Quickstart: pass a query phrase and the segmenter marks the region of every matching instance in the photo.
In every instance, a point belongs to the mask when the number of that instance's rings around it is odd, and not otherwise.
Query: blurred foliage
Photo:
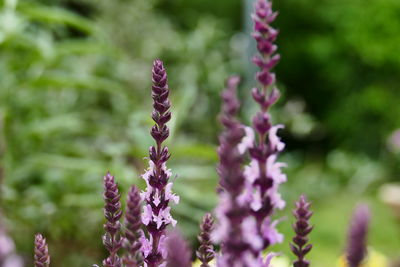
[[[33,232],[41,231],[47,235],[54,250],[53,262],[60,266],[86,266],[101,259],[102,205],[102,175],[108,170],[115,174],[123,192],[134,182],[139,183],[139,175],[146,166],[145,157],[152,138],[148,134],[151,125],[150,89],[152,60],[158,56],[164,59],[169,73],[172,95],[174,120],[171,124],[170,148],[173,154],[171,166],[181,182],[174,189],[182,196],[182,203],[176,210],[177,216],[182,222],[181,226],[194,234],[195,228],[187,225],[196,225],[205,210],[211,210],[215,202],[215,195],[200,203],[202,187],[215,188],[216,176],[214,171],[215,149],[207,140],[214,140],[218,129],[215,118],[219,107],[209,100],[216,99],[230,70],[228,58],[233,58],[229,44],[223,41],[229,37],[218,27],[218,19],[201,18],[191,32],[180,32],[164,16],[154,12],[155,1],[88,1],[78,3],[65,1],[53,2],[25,1],[19,2],[10,0],[3,3],[0,18],[1,115],[4,156],[1,163],[4,167],[5,185],[2,191],[2,201],[12,233],[20,249],[30,258]],[[180,127],[185,127],[187,135],[174,136]],[[86,254],[90,258],[80,257],[75,253]],[[208,123],[211,127],[197,127]]]
[[[324,147],[326,152],[338,146],[355,152],[365,153],[376,159],[381,154],[386,142],[385,138],[400,125],[400,106],[396,101],[400,96],[398,72],[400,68],[399,44],[400,38],[400,19],[398,15],[400,11],[400,2],[396,0],[372,0],[367,2],[356,0],[330,0],[320,1],[287,0],[275,2],[280,15],[276,23],[281,31],[279,41],[280,53],[284,55],[278,69],[280,80],[286,87],[288,95],[295,96],[305,101],[308,110],[318,121],[322,122],[321,129],[315,133],[316,146]]]
[[[244,103],[243,120],[249,122],[249,115],[255,111],[248,95],[254,70],[247,62],[254,49],[248,33],[241,33],[242,25],[249,31],[249,16],[244,22],[240,17],[251,9],[251,1],[173,0],[169,1],[153,0],[3,0],[0,5],[0,167],[4,171],[4,185],[1,192],[1,205],[19,250],[30,260],[33,234],[39,231],[48,236],[54,264],[58,266],[88,266],[102,259],[102,176],[108,170],[115,174],[124,198],[128,186],[133,183],[143,186],[139,178],[147,164],[144,158],[152,141],[148,133],[152,123],[150,89],[152,60],[159,57],[165,61],[169,77],[173,106],[172,134],[168,144],[172,153],[170,166],[177,177],[174,190],[183,198],[174,210],[181,229],[194,241],[198,223],[205,210],[211,211],[216,201],[215,149],[219,128],[216,118],[219,111],[219,95],[225,79],[232,73],[243,73],[245,82],[240,91]],[[302,192],[307,193],[317,204],[314,222],[318,227],[312,238],[319,244],[312,255],[323,267],[340,255],[344,237],[345,217],[337,214],[350,214],[351,203],[362,194],[373,195],[381,182],[397,178],[398,160],[387,148],[387,136],[400,127],[399,76],[400,1],[394,0],[371,0],[366,4],[360,0],[284,0],[273,3],[280,14],[275,25],[280,29],[279,47],[282,60],[276,71],[284,96],[273,114],[275,122],[284,122],[288,127],[283,133],[288,150],[281,159],[288,163],[289,182],[281,189],[289,204]],[[374,207],[379,222],[374,227],[373,245],[392,256],[400,245],[386,238],[400,235],[389,213],[374,197],[367,197]],[[284,232],[289,233],[289,224],[285,222],[282,226]],[[387,222],[389,227],[377,227]],[[275,249],[287,249],[285,244]],[[348,193],[353,198],[348,202]],[[340,216],[340,225],[335,223]]]

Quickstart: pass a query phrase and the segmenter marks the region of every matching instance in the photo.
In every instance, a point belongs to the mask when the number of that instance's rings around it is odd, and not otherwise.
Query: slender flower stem
[[[103,237],[103,243],[110,255],[103,261],[103,267],[121,267],[122,265],[120,257],[118,255],[118,250],[121,248],[123,240],[120,234],[121,225],[119,221],[122,215],[120,196],[118,186],[115,181],[113,176],[108,172],[104,178],[104,199],[105,201],[104,214],[107,221],[104,225],[105,233]]]
[[[37,234],[35,237],[34,248],[34,266],[37,267],[49,267],[50,263],[50,258],[48,250],[48,246],[46,242],[46,240],[41,234]]]
[[[142,176],[147,185],[146,191],[141,194],[142,198],[146,201],[142,216],[142,222],[146,227],[149,234],[149,239],[145,239],[144,234],[141,239],[142,245],[141,250],[143,254],[144,260],[148,267],[153,267],[160,266],[164,261],[166,257],[165,240],[165,229],[171,223],[174,227],[176,222],[170,214],[170,209],[169,204],[170,200],[176,203],[179,203],[179,198],[171,192],[172,184],[169,180],[172,172],[166,167],[166,163],[170,156],[169,152],[167,147],[163,146],[163,142],[169,137],[169,130],[166,124],[171,118],[169,95],[169,90],[167,82],[167,75],[162,60],[155,60],[153,65],[152,76],[153,85],[152,88],[153,108],[152,117],[155,123],[151,130],[151,135],[155,141],[156,145],[149,148],[149,168]]]
[[[308,237],[309,233],[312,231],[313,227],[309,225],[309,220],[313,213],[309,210],[311,203],[307,202],[306,198],[303,194],[299,200],[296,204],[296,208],[293,212],[294,217],[295,215],[296,221],[293,226],[296,236],[292,240],[294,241],[290,245],[292,252],[297,256],[297,260],[293,264],[294,267],[307,267],[310,265],[309,261],[305,260],[305,255],[310,252],[312,248],[312,244],[307,244],[309,240]]]

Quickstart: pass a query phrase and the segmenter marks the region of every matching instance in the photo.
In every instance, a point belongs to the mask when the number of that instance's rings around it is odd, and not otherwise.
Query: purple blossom
[[[127,203],[125,218],[125,241],[124,245],[127,252],[123,259],[124,264],[128,267],[139,267],[142,263],[142,259],[140,251],[141,245],[139,239],[141,235],[140,226],[141,228],[141,201],[139,192],[136,186],[131,186],[130,190],[128,194]]]
[[[49,267],[50,263],[50,258],[48,250],[48,246],[46,242],[46,240],[41,234],[37,234],[35,237],[34,246],[34,263],[35,267]]]
[[[197,258],[199,259],[201,263],[200,267],[210,267],[209,263],[215,256],[214,248],[211,241],[211,236],[210,236],[214,226],[214,221],[211,214],[207,212],[204,216],[200,226],[201,233],[198,235],[198,239],[200,243],[200,245],[196,253]]]
[[[118,250],[121,248],[123,241],[120,234],[121,225],[119,221],[122,215],[120,196],[117,183],[115,181],[114,177],[108,172],[104,178],[104,198],[105,202],[104,213],[106,219],[106,223],[104,225],[105,233],[103,237],[103,243],[110,255],[103,261],[103,267],[121,267],[122,265],[121,260],[118,255]]]
[[[312,244],[307,244],[309,240],[308,237],[309,233],[312,231],[313,227],[309,225],[309,220],[313,214],[310,210],[311,203],[307,202],[306,198],[303,194],[299,200],[296,204],[296,209],[292,212],[296,219],[296,221],[293,225],[293,228],[296,234],[296,236],[292,240],[294,241],[290,245],[292,252],[297,256],[297,260],[294,263],[294,267],[307,267],[310,265],[309,261],[304,259],[305,255],[312,249]]]
[[[166,241],[167,253],[166,267],[190,267],[192,266],[191,261],[191,252],[186,242],[181,235],[176,231],[172,231],[168,236]]]
[[[361,264],[367,253],[367,238],[368,228],[370,217],[369,208],[365,205],[359,205],[356,209],[353,215],[349,230],[348,237],[348,241],[346,253],[347,262],[349,267],[359,267]]]
[[[168,83],[166,71],[161,60],[155,60],[153,65],[152,76],[153,85],[152,88],[153,108],[152,117],[155,123],[151,130],[151,134],[157,145],[150,147],[149,154],[149,167],[142,177],[147,184],[146,191],[141,193],[142,200],[145,201],[142,216],[142,222],[146,227],[149,234],[147,239],[143,233],[141,238],[142,246],[141,250],[144,257],[145,265],[150,267],[163,266],[166,255],[165,244],[165,230],[168,225],[176,226],[176,220],[171,216],[169,204],[172,200],[176,205],[179,201],[179,197],[172,193],[171,189],[173,184],[169,181],[171,176],[171,171],[166,167],[166,163],[170,156],[169,152],[167,147],[162,144],[169,135],[169,130],[166,124],[171,118]]]

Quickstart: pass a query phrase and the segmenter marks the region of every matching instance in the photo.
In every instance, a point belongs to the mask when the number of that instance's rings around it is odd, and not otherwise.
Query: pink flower
[[[279,152],[284,150],[285,145],[277,135],[277,131],[284,128],[284,125],[278,124],[279,125],[272,126],[269,131],[268,137],[270,146],[273,151],[277,151]]]
[[[215,214],[217,219],[217,224],[213,232],[212,231],[211,239],[216,243],[218,243],[225,239],[228,235],[230,224],[229,226],[229,221],[225,214],[230,208],[231,205],[230,200],[229,194],[224,191],[220,193],[219,198],[219,204],[216,208],[215,210]]]
[[[255,218],[251,217],[248,217],[243,220],[242,224],[243,238],[254,250],[257,250],[262,249],[263,244],[263,240],[259,235],[258,231],[257,230],[257,224]]]
[[[276,162],[277,156],[275,155],[271,155],[267,160],[266,165],[266,169],[268,177],[272,179],[275,182],[273,183],[280,184],[286,182],[287,178],[286,174],[283,173],[281,169],[282,168],[288,166],[284,163]]]
[[[248,182],[251,184],[253,184],[255,180],[259,177],[259,167],[258,162],[256,159],[252,159],[249,165],[245,167],[244,172],[245,177],[247,182]]]
[[[148,181],[151,174],[153,174],[154,170],[154,164],[150,159],[149,161],[149,166],[147,170],[146,170],[144,174],[142,174],[142,178],[147,182]]]
[[[280,193],[278,191],[278,186],[273,186],[268,192],[268,194],[271,200],[272,205],[278,209],[282,210],[285,207],[286,203],[282,198]]]
[[[150,204],[148,204],[143,207],[142,219],[142,223],[145,225],[148,225],[152,219],[152,209]]]
[[[176,204],[178,204],[180,199],[178,195],[173,194],[171,190],[173,185],[172,183],[168,183],[166,186],[165,191],[165,199],[167,200],[171,200]]]
[[[276,226],[278,222],[277,220],[270,222],[270,218],[266,218],[263,223],[261,227],[262,235],[263,235],[265,239],[269,240],[271,246],[272,245],[278,243],[282,243],[283,241],[283,235],[276,230]]]
[[[268,253],[265,259],[265,261],[261,267],[273,267],[270,264],[273,258],[279,254],[272,252],[270,253]]]
[[[160,253],[165,260],[167,256],[167,251],[168,253],[166,246],[166,236],[164,235],[162,236],[161,237],[159,241],[158,248],[157,248]],[[162,263],[165,264],[167,263]]]
[[[245,136],[242,139],[241,143],[239,143],[237,147],[240,154],[244,154],[248,149],[254,146],[255,136],[254,130],[250,127],[246,127],[248,126],[244,127],[245,132]]]
[[[141,235],[141,237],[139,238],[141,245],[141,252],[143,253],[144,257],[146,257],[150,254],[152,250],[152,246],[153,240],[152,236],[150,234],[150,240],[147,239],[142,230]]]

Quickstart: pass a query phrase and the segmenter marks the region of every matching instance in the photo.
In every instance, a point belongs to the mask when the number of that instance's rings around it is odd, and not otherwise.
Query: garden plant
[[[159,58],[153,61],[151,94],[153,101],[153,110],[151,114],[154,124],[150,131],[154,144],[149,148],[148,167],[142,175],[146,188],[142,191],[134,185],[129,189],[125,211],[123,212],[117,180],[109,171],[104,177],[104,213],[105,219],[103,241],[108,256],[102,262],[103,267],[158,267],[191,267],[194,261],[204,267],[212,266],[225,267],[272,267],[271,260],[280,254],[271,250],[274,244],[283,242],[284,237],[277,229],[278,224],[288,222],[276,217],[277,211],[283,209],[286,204],[279,193],[279,186],[288,179],[282,169],[287,165],[278,161],[279,154],[286,148],[278,134],[283,124],[274,124],[270,110],[280,97],[280,92],[277,87],[275,74],[272,70],[280,60],[275,42],[279,31],[271,26],[278,14],[272,10],[272,3],[268,0],[256,0],[252,17],[254,28],[253,36],[256,42],[258,52],[252,61],[259,69],[256,75],[258,86],[249,91],[258,108],[248,127],[238,119],[241,104],[237,95],[237,90],[241,79],[237,76],[232,76],[227,79],[225,88],[221,95],[222,103],[219,120],[224,129],[219,137],[218,157],[219,161],[217,168],[219,182],[216,192],[218,196],[218,204],[215,210],[205,214],[200,226],[198,237],[200,244],[195,253],[197,260],[192,260],[193,253],[177,228],[180,224],[171,216],[171,210],[180,200],[178,195],[173,192],[173,184],[180,181],[166,163],[173,154],[164,143],[170,135],[168,124],[172,117],[170,95],[175,91],[169,88],[167,69]],[[292,263],[294,267],[306,267],[312,264],[305,258],[312,248],[309,236],[314,227],[310,221],[312,217],[311,205],[306,196],[299,193],[299,200],[295,203],[293,228],[294,232],[289,247],[297,259]],[[356,208],[349,230],[344,264],[349,267],[360,267],[367,256],[367,237],[369,218],[368,208],[364,204]],[[35,236],[34,267],[49,267],[51,259],[46,239],[40,234]]]

